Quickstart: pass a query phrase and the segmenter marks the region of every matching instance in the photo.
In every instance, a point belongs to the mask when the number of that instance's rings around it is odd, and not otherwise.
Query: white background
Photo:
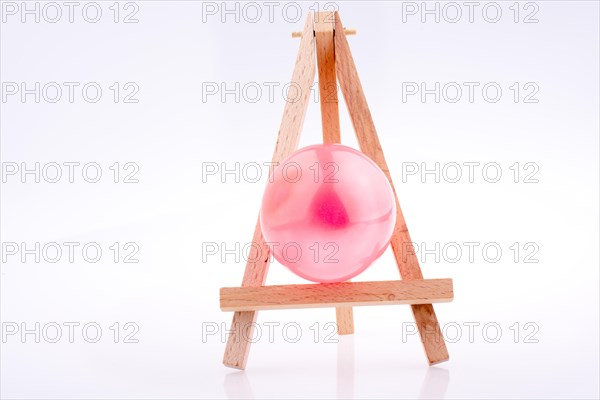
[[[120,3],[119,22],[115,23],[113,2],[98,2],[103,14],[96,24],[82,18],[83,1],[75,10],[73,24],[68,21],[68,8],[59,2],[63,15],[57,23],[9,12],[3,0],[0,73],[3,84],[0,121],[2,167],[68,162],[99,163],[103,175],[98,183],[86,183],[79,168],[70,184],[65,166],[58,184],[19,173],[5,176],[1,193],[1,232],[4,258],[1,270],[1,394],[3,398],[440,398],[599,398],[598,95],[598,2],[586,1],[499,2],[500,21],[492,23],[496,6],[481,1],[469,23],[468,7],[458,2],[463,17],[453,24],[454,10],[439,2],[440,19],[421,13],[422,3],[382,2],[347,2],[337,5],[345,26],[359,30],[349,41],[413,240],[437,253],[419,255],[425,277],[454,279],[455,301],[434,307],[449,341],[450,362],[428,368],[408,306],[355,308],[355,336],[325,340],[335,316],[332,309],[260,312],[262,335],[253,346],[245,373],[222,366],[222,330],[229,326],[232,314],[219,311],[219,287],[240,285],[245,263],[230,256],[202,254],[208,242],[233,248],[250,242],[266,177],[255,183],[248,182],[249,174],[202,177],[210,162],[231,169],[270,161],[284,105],[282,86],[289,82],[299,42],[289,34],[300,29],[314,2],[302,2],[298,19],[288,3],[276,3],[271,23],[266,4],[258,2],[262,17],[254,24],[255,11],[238,2],[239,14],[222,14],[222,2],[212,3],[217,13],[195,1]],[[71,103],[65,85],[62,98],[55,103],[7,94],[7,81],[33,88],[36,82],[79,82]],[[57,263],[5,251],[10,242],[32,248],[36,244],[80,242],[72,264],[65,253]],[[456,81],[464,90],[456,104],[430,95],[403,97],[410,82],[425,83],[429,89]],[[398,279],[390,250],[357,279]],[[414,166],[433,168],[436,162],[443,166],[462,164],[462,179],[452,184],[453,170],[440,177],[402,174]],[[300,146],[320,141],[319,106],[311,100]],[[215,83],[234,90],[236,82],[264,89],[255,103],[255,94],[207,95],[206,88]],[[115,102],[110,86],[116,81],[125,95],[125,83],[137,84],[136,103]],[[269,269],[268,284],[304,282],[276,263]],[[357,146],[344,104],[340,104],[343,143]],[[95,104],[82,98],[81,86],[96,81],[104,91]],[[97,242],[104,252],[95,264],[82,259],[81,246]],[[87,323],[99,324],[103,333],[97,343],[88,343],[80,330]],[[502,87],[498,102],[486,101],[480,89],[489,81]],[[487,182],[496,174],[482,175],[483,164],[498,163],[502,176],[497,183]],[[126,162],[136,163],[138,183],[123,183]],[[128,241],[138,245],[137,263],[123,263]],[[456,244],[464,251],[457,263],[441,251]],[[124,343],[127,321],[138,327],[133,343]],[[483,257],[485,244],[503,249],[496,263],[494,251]],[[478,82],[472,103],[463,82]],[[465,162],[479,162],[471,183]],[[122,249],[116,263],[109,247],[117,241]],[[54,344],[53,323],[62,326],[62,337]],[[71,344],[65,323],[78,323]],[[284,332],[284,324],[301,329],[301,338],[294,344],[295,329]],[[39,322],[39,344],[33,332],[22,337],[21,328],[34,330]],[[465,241],[479,244],[470,260]],[[123,23],[123,17],[135,10],[136,23]],[[267,82],[276,83],[274,99],[269,99]],[[119,183],[109,167],[120,162]],[[268,323],[279,323],[269,343]],[[521,90],[516,103],[511,86],[516,82]],[[114,342],[114,322],[120,323],[118,343]],[[535,87],[534,104],[523,100]],[[519,162],[520,173],[515,184],[514,164]],[[535,167],[534,183],[524,180]],[[468,324],[477,324],[470,338]],[[6,335],[16,325],[20,332]]]

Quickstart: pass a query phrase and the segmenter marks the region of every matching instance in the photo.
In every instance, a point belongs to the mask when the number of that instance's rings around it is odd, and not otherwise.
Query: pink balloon
[[[389,244],[396,220],[395,200],[392,189],[385,175],[375,163],[361,152],[346,146],[335,144],[309,146],[296,151],[275,168],[264,194],[261,207],[260,218],[263,235],[274,255],[275,259],[303,278],[322,283],[346,281],[359,274],[381,256]]]

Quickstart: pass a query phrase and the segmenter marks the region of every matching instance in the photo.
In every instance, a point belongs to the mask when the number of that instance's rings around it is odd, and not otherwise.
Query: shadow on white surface
[[[254,399],[253,391],[245,371],[239,371],[225,375],[224,384],[224,389],[227,399]]]
[[[344,335],[338,337],[337,350],[337,383],[336,394],[338,399],[350,399],[354,398],[355,378],[355,361],[354,352],[355,346],[354,339],[354,335]]]
[[[427,372],[422,384],[418,399],[444,399],[449,385],[450,377],[449,370],[436,367],[430,367]]]
[[[337,353],[336,396],[339,399],[351,399],[355,398],[355,346],[353,335],[338,336]],[[437,367],[430,367],[424,377],[419,394],[418,399],[441,399],[445,398],[450,380],[449,370]],[[255,398],[251,383],[245,371],[239,371],[225,375],[224,382],[224,390],[225,394],[228,399],[253,399]]]

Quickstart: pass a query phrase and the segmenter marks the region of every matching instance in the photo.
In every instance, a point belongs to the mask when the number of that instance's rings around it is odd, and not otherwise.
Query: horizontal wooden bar
[[[348,306],[360,306],[406,304],[427,304],[453,301],[453,285],[451,279],[415,279],[404,281],[400,280],[363,282],[347,282],[319,284],[282,285],[251,287],[229,287],[220,289],[220,306],[222,311],[247,311],[304,308],[318,308]]]

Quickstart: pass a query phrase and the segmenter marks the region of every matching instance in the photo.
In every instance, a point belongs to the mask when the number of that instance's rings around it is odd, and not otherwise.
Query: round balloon
[[[396,210],[394,194],[386,176],[374,162],[362,153],[352,148],[336,144],[325,144],[305,147],[293,153],[273,170],[263,197],[260,214],[260,221],[263,235],[277,261],[291,269],[296,274],[311,281],[325,283],[349,280],[363,271],[384,252],[389,243],[396,222]]]

